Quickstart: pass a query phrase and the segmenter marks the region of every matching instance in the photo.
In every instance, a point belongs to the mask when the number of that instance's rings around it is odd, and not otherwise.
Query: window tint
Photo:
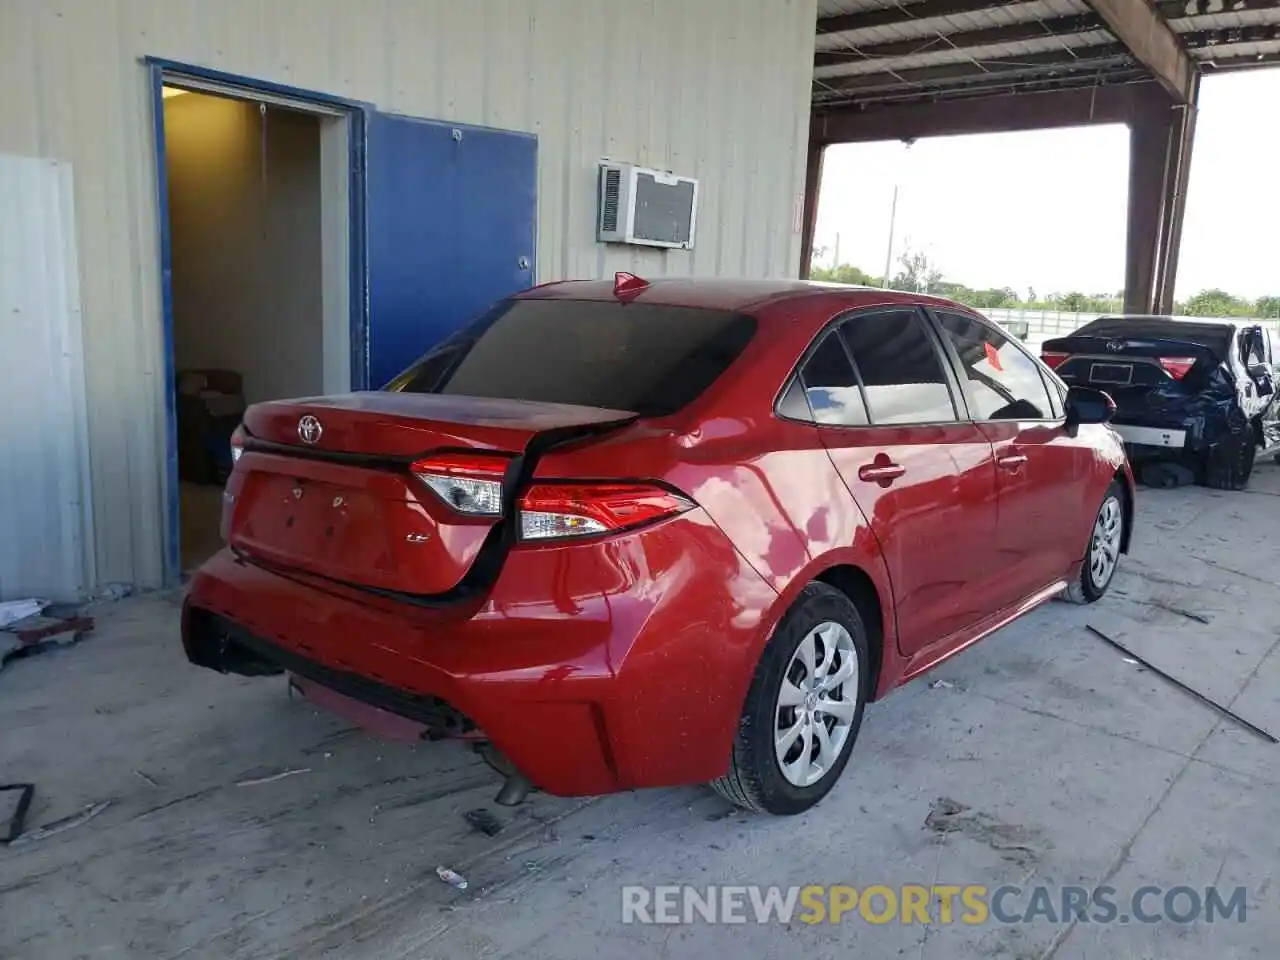
[[[795,420],[808,421],[812,420],[813,416],[805,396],[803,385],[797,376],[790,383],[779,402],[777,411],[781,416]]]
[[[682,408],[709,387],[738,357],[756,331],[755,319],[726,311],[636,303],[535,299],[506,301],[426,355],[386,386],[386,390],[563,403],[631,411],[647,416],[666,416]]]
[[[457,360],[459,352],[457,349],[437,349],[428,354],[392,383],[401,383],[397,392],[424,393],[435,392],[435,388],[453,363]]]
[[[1017,419],[1053,419],[1054,410],[1038,366],[1014,341],[991,327],[969,317],[952,314],[939,314],[939,323],[958,354],[974,401],[973,417],[984,420]]]
[[[895,310],[852,317],[840,328],[851,351],[864,388],[872,422],[880,424],[925,423],[956,420],[956,412],[938,353],[919,315],[913,310]]]
[[[829,332],[805,364],[801,374],[808,401],[816,421],[825,424],[864,425],[868,423],[868,417],[856,376],[847,354],[837,334]]]

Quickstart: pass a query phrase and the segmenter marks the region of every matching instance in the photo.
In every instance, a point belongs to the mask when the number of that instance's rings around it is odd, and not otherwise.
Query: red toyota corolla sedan
[[[516,800],[529,785],[560,795],[708,781],[734,803],[782,815],[807,810],[832,788],[851,756],[865,705],[1059,593],[1083,603],[1104,595],[1131,534],[1134,487],[1105,393],[1065,385],[1013,338],[967,308],[927,296],[790,281],[642,280],[622,273],[615,281],[542,285],[504,301],[376,392],[253,405],[246,414],[223,507],[226,548],[194,575],[183,609],[183,645],[194,664],[248,676],[287,672],[336,699],[413,720],[426,736],[471,738],[508,777],[505,799]]]

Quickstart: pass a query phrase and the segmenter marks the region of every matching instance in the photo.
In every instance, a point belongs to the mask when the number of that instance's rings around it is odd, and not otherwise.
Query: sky
[[[904,245],[928,254],[947,279],[975,288],[1012,287],[1025,297],[1030,287],[1040,298],[1052,293],[1114,293],[1123,287],[1128,148],[1128,128],[1111,126],[923,139],[908,148],[899,142],[831,146],[825,159],[815,246],[826,250],[820,263],[831,264],[838,238],[840,262],[853,264],[877,277],[884,272],[895,182],[899,190],[893,242],[894,273]],[[1215,286],[1248,298],[1280,294],[1280,122],[1280,68],[1204,78],[1202,85],[1176,289],[1178,299]]]

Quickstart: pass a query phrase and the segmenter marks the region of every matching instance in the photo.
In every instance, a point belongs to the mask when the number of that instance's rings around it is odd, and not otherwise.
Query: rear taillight
[[[520,535],[522,540],[543,540],[612,533],[650,523],[685,512],[694,506],[689,500],[661,487],[644,484],[539,484],[530,488],[520,499]]]
[[[509,461],[502,457],[471,454],[443,454],[415,461],[410,468],[430,489],[452,508],[466,515],[496,517],[502,514],[502,480]]]
[[[240,459],[244,451],[246,434],[242,426],[237,426],[231,435],[230,442],[231,457],[233,465]]]
[[[1174,380],[1182,380],[1195,364],[1196,357],[1161,357],[1159,361],[1161,365]]]
[[[1071,355],[1067,353],[1050,351],[1042,351],[1041,356],[1042,361],[1051,369],[1055,369],[1065,362]]]
[[[519,537],[529,542],[620,532],[682,513],[695,506],[691,501],[656,484],[558,482],[533,484],[520,498],[518,506]],[[464,515],[496,518],[503,514],[502,496],[503,476],[511,461],[504,457],[460,453],[439,455],[419,460],[411,464],[411,471],[448,505]]]

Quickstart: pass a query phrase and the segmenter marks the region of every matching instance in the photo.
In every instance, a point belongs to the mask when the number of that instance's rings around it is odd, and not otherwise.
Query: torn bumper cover
[[[1235,386],[1220,366],[1210,372],[1200,389],[1192,389],[1182,381],[1169,380],[1153,388],[1136,403],[1120,404],[1112,425],[1124,442],[1131,460],[1172,459],[1198,462],[1213,455],[1221,444],[1236,444],[1249,430],[1248,421],[1238,404]]]

